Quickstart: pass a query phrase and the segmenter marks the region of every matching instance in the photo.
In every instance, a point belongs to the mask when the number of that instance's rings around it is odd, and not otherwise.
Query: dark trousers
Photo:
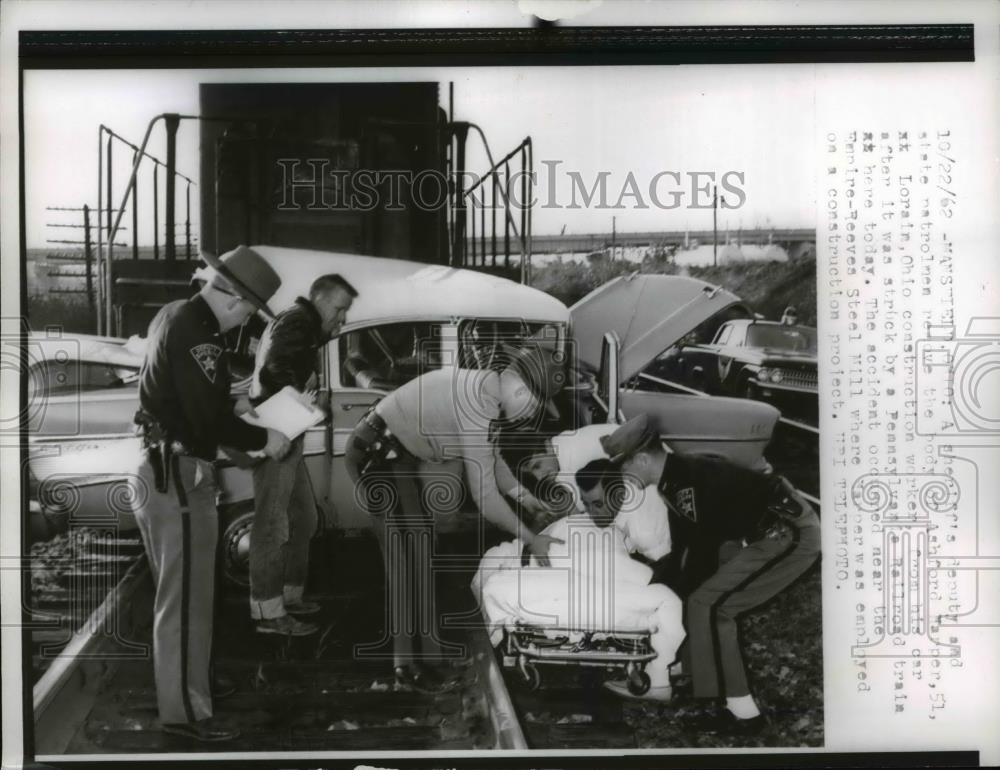
[[[291,452],[281,460],[266,458],[257,464],[253,469],[255,510],[249,556],[251,617],[257,620],[278,618],[286,614],[285,604],[301,601],[308,570],[310,544],[317,527],[317,510],[303,455],[303,437],[293,440]]]
[[[740,615],[768,601],[786,588],[814,563],[820,552],[820,530],[818,516],[813,512],[808,512],[796,520],[749,544],[720,566],[716,573],[691,593],[686,602],[686,619],[694,692],[695,697],[736,697],[748,695],[749,689],[738,636],[737,620]]]
[[[432,563],[434,544],[433,516],[424,508],[419,477],[419,461],[407,453],[397,450],[395,458],[370,463],[372,438],[367,427],[360,423],[347,446],[345,459],[348,473],[355,483],[355,496],[372,518],[374,532],[382,554],[385,573],[385,629],[383,638],[376,643],[356,646],[356,654],[362,657],[392,657],[394,666],[403,666],[418,660],[441,659],[443,648],[452,648],[440,642],[439,621],[441,613],[435,597]]]

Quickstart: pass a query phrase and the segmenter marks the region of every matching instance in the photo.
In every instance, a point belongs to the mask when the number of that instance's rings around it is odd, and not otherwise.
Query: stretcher
[[[536,626],[518,622],[504,626],[504,638],[501,644],[504,668],[518,668],[530,690],[537,690],[543,681],[538,666],[545,665],[582,666],[599,667],[609,670],[622,669],[625,674],[629,691],[636,696],[646,693],[650,687],[650,678],[645,670],[646,664],[657,656],[652,648],[649,631],[633,632],[572,631],[561,628]]]

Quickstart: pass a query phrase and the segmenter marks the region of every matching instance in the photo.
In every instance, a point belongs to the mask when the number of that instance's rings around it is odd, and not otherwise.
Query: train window
[[[421,374],[442,367],[442,355],[441,322],[405,322],[368,327],[341,335],[338,342],[341,365],[341,381],[344,386],[383,390],[395,389]]]

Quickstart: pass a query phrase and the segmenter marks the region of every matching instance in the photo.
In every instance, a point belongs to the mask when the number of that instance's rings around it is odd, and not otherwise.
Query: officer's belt
[[[769,505],[746,538],[746,542],[753,542],[768,536],[783,529],[799,528],[799,522],[804,518],[806,513],[797,506],[793,509],[785,504],[784,500]]]
[[[170,476],[175,464],[174,458],[178,456],[196,456],[187,446],[172,437],[168,429],[152,415],[140,409],[135,413],[134,421],[137,426],[137,432],[141,438],[154,474],[154,484],[158,493],[166,493],[169,486]]]
[[[382,417],[371,407],[360,420],[352,435],[352,439],[364,455],[364,461],[360,463],[358,473],[362,476],[388,462],[402,459],[416,461],[415,457],[408,451],[391,431]]]

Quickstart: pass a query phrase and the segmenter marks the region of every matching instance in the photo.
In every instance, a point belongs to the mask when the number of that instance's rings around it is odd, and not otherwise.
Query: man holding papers
[[[314,624],[303,622],[292,616],[306,616],[319,612],[319,605],[304,599],[304,585],[308,570],[309,546],[317,524],[317,511],[303,456],[303,435],[292,440],[290,453],[279,459],[266,458],[254,467],[255,511],[249,556],[250,590],[250,610],[258,632],[304,637],[319,630]],[[311,406],[317,382],[317,352],[338,332],[357,292],[347,281],[335,273],[317,278],[310,288],[308,299],[300,297],[267,327],[258,349],[250,402],[257,406],[279,393],[281,395],[267,406],[281,409],[280,399],[294,389],[294,396]]]

